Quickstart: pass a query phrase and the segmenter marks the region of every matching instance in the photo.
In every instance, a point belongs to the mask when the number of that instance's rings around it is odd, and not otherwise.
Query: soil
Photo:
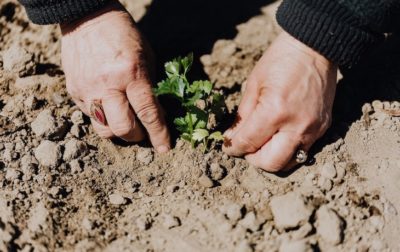
[[[313,161],[287,174],[270,174],[250,165],[243,159],[229,157],[217,149],[204,154],[178,139],[174,149],[167,154],[159,155],[145,145],[123,145],[96,137],[86,117],[75,106],[66,92],[64,78],[60,62],[60,35],[56,26],[39,26],[30,24],[23,9],[15,0],[2,0],[0,7],[0,251],[260,251],[399,251],[400,217],[400,104],[392,91],[389,101],[367,100],[345,95],[350,91],[358,94],[346,81],[346,75],[339,85],[346,85],[344,89],[339,88],[334,125],[315,147]],[[263,7],[256,15],[237,27],[237,35],[217,41],[209,54],[201,57],[205,73],[225,92],[230,111],[234,111],[240,100],[240,87],[251,69],[280,30],[273,19],[277,3]],[[138,21],[144,16],[152,1],[124,1]],[[343,116],[341,108],[350,108],[353,116]],[[384,86],[385,78],[373,80]],[[356,75],[351,75],[350,80],[357,80]],[[353,105],[352,100],[363,101]]]

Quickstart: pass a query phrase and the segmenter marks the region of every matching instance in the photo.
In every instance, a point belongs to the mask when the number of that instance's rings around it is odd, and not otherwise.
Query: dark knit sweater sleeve
[[[384,39],[383,31],[378,29],[378,23],[388,22],[386,16],[389,12],[389,1],[381,0],[307,0],[284,0],[277,12],[277,20],[284,30],[296,38],[320,53],[333,62],[341,66],[350,67],[356,63],[365,51],[366,51],[376,43]],[[366,5],[374,1],[383,3],[373,9]],[[364,11],[371,9],[370,12]],[[347,3],[353,2],[352,5]],[[391,2],[399,2],[397,0]]]
[[[106,5],[110,0],[19,0],[22,5],[24,6],[29,17],[32,22],[38,24],[54,24],[59,23],[70,22],[76,20],[97,10]]]

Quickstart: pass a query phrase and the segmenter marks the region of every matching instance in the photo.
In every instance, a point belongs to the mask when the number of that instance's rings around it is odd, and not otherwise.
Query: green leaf
[[[200,92],[196,92],[198,93],[195,93],[192,97],[188,98],[186,102],[185,101],[183,105],[186,107],[195,106],[196,102],[202,98],[202,94]]]
[[[177,130],[183,133],[187,133],[189,132],[189,128],[188,124],[185,119],[186,118],[181,117],[174,119],[174,123],[176,126]]]
[[[181,63],[184,71],[184,75],[186,75],[189,70],[190,70],[193,63],[193,53],[189,53],[188,55],[181,60]]]
[[[217,141],[223,141],[224,139],[224,138],[221,132],[219,131],[215,131],[217,132],[213,132],[209,137],[209,139],[211,139]]]
[[[196,93],[200,91],[203,92],[208,95],[211,93],[213,86],[213,84],[209,81],[195,81],[189,86],[188,91],[188,92],[192,93]]]
[[[209,134],[208,130],[202,129],[197,129],[193,131],[192,139],[199,142],[208,137],[209,135]]]
[[[154,88],[153,90],[155,95],[157,96],[167,94],[173,94],[172,86],[170,81],[169,80],[165,80],[158,83],[157,88]]]
[[[192,138],[191,138],[190,134],[186,133],[183,133],[181,136],[181,138],[189,142],[191,142]]]
[[[189,107],[188,110],[190,114],[192,116],[193,126],[194,124],[194,129],[205,129],[208,121],[208,113],[194,106],[193,107]]]
[[[165,70],[168,77],[179,76],[180,74],[181,67],[180,64],[180,59],[175,59],[175,60],[168,62],[165,65]]]
[[[156,96],[165,95],[172,95],[180,99],[183,99],[185,91],[186,85],[185,81],[178,77],[173,77],[158,83],[158,87],[154,89],[154,92]]]

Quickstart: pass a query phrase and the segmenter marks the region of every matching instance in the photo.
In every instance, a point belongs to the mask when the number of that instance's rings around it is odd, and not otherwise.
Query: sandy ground
[[[333,126],[315,148],[313,161],[289,174],[269,174],[249,165],[242,159],[228,157],[218,149],[205,154],[178,140],[173,151],[166,155],[158,155],[145,145],[124,146],[100,139],[95,135],[86,117],[82,115],[66,93],[64,77],[60,65],[59,32],[55,26],[40,27],[29,23],[22,8],[12,0],[2,0],[0,4],[0,251],[278,251],[286,252],[321,251],[399,251],[400,218],[400,104],[393,88],[387,101],[360,99],[345,94],[360,94],[348,82],[365,81],[365,75],[354,75],[340,82]],[[255,63],[279,31],[274,19],[275,4],[263,8],[238,27],[229,39],[213,41],[208,54],[201,57],[205,73],[225,92],[230,110],[234,111],[240,99],[240,86]],[[151,1],[125,1],[137,20],[146,19],[146,7],[150,7]],[[384,85],[385,78],[374,78],[375,86]]]

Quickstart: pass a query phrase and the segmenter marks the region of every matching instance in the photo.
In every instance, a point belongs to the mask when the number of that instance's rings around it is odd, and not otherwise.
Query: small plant
[[[209,81],[199,81],[189,82],[187,75],[193,63],[193,54],[189,54],[188,56],[183,58],[179,57],[165,64],[166,79],[160,82],[154,90],[155,96],[167,95],[171,96],[178,100],[184,109],[186,113],[183,117],[175,118],[174,123],[177,129],[181,134],[181,138],[191,143],[194,149],[198,144],[202,143],[204,147],[204,151],[206,151],[211,141],[223,141],[222,133],[218,131],[211,132],[216,127],[209,121],[222,113],[224,105],[224,101],[222,95],[213,89],[213,84]]]

